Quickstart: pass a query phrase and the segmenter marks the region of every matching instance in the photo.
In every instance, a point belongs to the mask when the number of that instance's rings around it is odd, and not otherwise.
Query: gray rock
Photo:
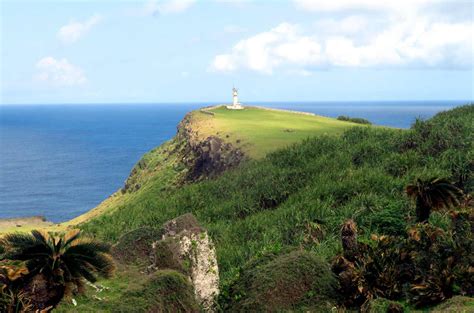
[[[161,228],[162,239],[151,244],[154,251],[152,254],[153,269],[158,270],[167,268],[178,270],[187,276],[190,280],[194,288],[196,298],[204,310],[209,312],[214,311],[214,303],[219,291],[219,274],[215,249],[211,239],[206,231],[200,227],[196,219],[192,214],[188,213],[167,222]]]

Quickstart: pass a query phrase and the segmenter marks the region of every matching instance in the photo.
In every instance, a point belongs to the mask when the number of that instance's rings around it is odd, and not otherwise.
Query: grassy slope
[[[123,203],[110,214],[101,216],[83,225],[83,230],[99,238],[113,242],[126,231],[143,226],[159,227],[164,222],[186,212],[193,212],[209,231],[216,244],[221,278],[221,287],[224,292],[246,262],[266,251],[276,251],[289,247],[302,246],[329,260],[340,250],[338,235],[341,222],[352,217],[359,225],[361,238],[369,237],[371,233],[388,234],[404,233],[406,227],[412,220],[413,208],[404,194],[404,186],[416,177],[444,176],[456,181],[457,171],[474,158],[474,124],[474,106],[470,105],[441,114],[427,122],[418,123],[409,131],[375,128],[355,128],[347,131],[341,136],[320,136],[276,152],[258,161],[252,161],[214,180],[206,181],[176,189],[152,188],[157,182],[144,189],[130,201]],[[120,290],[111,290],[114,301],[97,301],[90,295],[81,298],[81,308],[93,307],[95,311],[106,310],[125,299],[120,297]],[[445,228],[449,218],[443,213],[433,213],[431,223]],[[120,285],[123,274],[105,283],[113,288]],[[473,170],[468,170],[467,190],[473,190]]]
[[[137,178],[143,187],[138,192],[124,193],[120,190],[115,193],[110,197],[105,200],[97,207],[67,222],[62,224],[62,226],[74,226],[105,214],[113,213],[115,209],[139,197],[141,193],[151,189],[155,191],[165,189],[174,184],[180,172],[178,168],[178,156],[168,153],[175,148],[176,142],[171,140],[145,154],[135,167],[137,174]]]
[[[217,246],[222,291],[238,274],[239,268],[249,260],[267,251],[276,251],[288,247],[302,246],[329,260],[340,248],[338,234],[341,221],[352,217],[359,225],[361,238],[368,237],[371,233],[390,234],[402,233],[412,219],[413,209],[404,194],[404,186],[416,177],[443,176],[456,180],[458,169],[474,158],[474,124],[474,106],[470,105],[440,114],[429,122],[417,123],[413,129],[408,131],[370,127],[351,128],[340,136],[323,136],[324,131],[314,132],[321,135],[246,164],[216,179],[174,189],[168,187],[181,170],[174,159],[169,157],[166,148],[153,151],[146,156],[148,165],[142,168],[143,189],[126,196],[126,201],[113,203],[110,214],[100,214],[80,227],[87,233],[113,243],[125,231],[144,226],[159,227],[164,222],[186,212],[193,212],[209,231]],[[125,300],[121,291],[124,274],[119,273],[118,277],[104,283],[111,286],[111,301],[97,301],[90,295],[81,298],[82,308],[93,307],[95,311],[107,310]],[[261,146],[243,143],[245,136],[236,135],[232,130],[255,129],[257,120],[251,123],[242,115],[241,121],[227,122],[229,140],[242,139],[242,148],[258,158]],[[213,134],[214,129],[210,127],[208,114],[195,112],[201,126],[201,135]],[[434,213],[430,222],[444,228],[449,220],[444,213]],[[217,108],[214,122],[232,120],[230,113],[244,114],[241,111],[224,112],[222,117]],[[266,133],[280,134],[283,127],[274,127],[268,118]],[[273,148],[276,144],[264,136],[259,136],[260,142]],[[472,169],[468,174],[470,181],[468,188],[472,193]],[[301,130],[287,134],[300,135]],[[160,173],[166,173],[164,182]],[[290,144],[291,140],[282,145]]]
[[[345,218],[354,218],[359,224],[364,235],[372,232],[393,233],[405,231],[406,221],[412,214],[410,203],[404,194],[404,188],[413,178],[437,175],[456,179],[454,161],[462,163],[473,156],[472,141],[474,106],[467,106],[442,115],[429,122],[417,124],[414,130],[408,131],[372,128],[356,128],[348,131],[341,137],[323,136],[272,154],[263,160],[251,162],[217,179],[187,186],[174,190],[159,191],[151,189],[143,192],[140,197],[122,206],[109,216],[103,216],[83,226],[85,230],[107,240],[115,240],[124,232],[144,225],[156,227],[165,221],[187,212],[193,212],[210,231],[217,243],[219,262],[224,283],[231,278],[245,261],[263,251],[315,241],[320,243],[311,247],[327,257],[331,257],[339,248],[337,237],[339,226]],[[432,219],[440,225],[446,225],[447,220],[443,215],[435,214]],[[321,235],[315,236],[321,228]]]
[[[198,110],[192,113],[191,128],[198,132],[200,140],[213,135],[218,136],[228,142],[241,149],[252,159],[258,159],[263,157],[268,153],[301,141],[312,136],[325,134],[338,135],[348,128],[361,125],[348,122],[342,122],[335,119],[319,116],[293,113],[288,111],[276,111],[257,108],[248,108],[244,110],[228,110],[224,106],[208,110],[215,115],[206,114]],[[156,191],[161,189],[165,189],[173,185],[181,171],[179,167],[177,156],[169,153],[177,144],[174,139],[147,153],[138,163],[136,167],[137,169],[142,161],[146,166],[137,175],[143,188],[139,192],[123,194],[119,191],[102,203],[96,208],[64,224],[63,226],[76,225],[106,213],[110,213],[125,203],[132,201],[148,190]]]
[[[257,159],[264,157],[267,153],[303,140],[312,136],[325,134],[338,135],[346,129],[360,125],[352,123],[339,121],[326,117],[252,108],[241,111],[231,111],[222,107],[211,110],[214,116],[197,111],[192,112],[192,129],[198,131],[200,139],[204,139],[212,135],[216,135],[240,148],[252,158]],[[143,156],[135,167],[139,171],[136,175],[143,187],[139,191],[123,194],[119,191],[92,210],[66,223],[61,224],[59,229],[69,226],[73,226],[99,218],[99,220],[113,218],[114,212],[118,210],[127,215],[126,211],[130,208],[147,208],[151,206],[152,199],[159,194],[165,195],[169,193],[172,186],[182,170],[179,166],[177,156],[169,152],[176,148],[178,143],[173,139]],[[77,308],[68,302],[61,306],[59,311],[78,312],[91,310],[96,311],[109,311],[113,309],[126,292],[140,289],[145,280],[145,276],[133,269],[120,268],[116,278],[100,282],[108,288],[98,293],[93,288],[88,288],[87,295],[79,297]],[[135,217],[132,209],[129,218],[141,224],[141,219]]]

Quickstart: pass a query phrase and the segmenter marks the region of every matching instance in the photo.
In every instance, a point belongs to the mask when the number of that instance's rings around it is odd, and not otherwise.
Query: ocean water
[[[176,132],[176,126],[187,112],[202,106],[213,105],[212,103],[198,104],[129,104],[79,105],[8,105],[0,106],[0,218],[41,215],[54,222],[64,221],[88,211],[122,186],[131,169],[144,153],[173,137]],[[428,118],[440,111],[449,109],[467,102],[462,101],[415,102],[309,102],[253,103],[259,105],[311,112],[332,117],[343,115],[366,118],[376,124],[404,128],[408,128],[416,118]]]

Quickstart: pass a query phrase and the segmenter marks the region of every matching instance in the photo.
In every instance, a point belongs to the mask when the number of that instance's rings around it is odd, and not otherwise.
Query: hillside
[[[318,135],[328,135],[335,136],[352,127],[368,127],[362,125],[307,113],[251,107],[239,111],[227,109],[222,106],[193,111],[187,114],[178,126],[178,132],[176,137],[149,152],[142,157],[133,169],[123,188],[102,203],[96,208],[68,222],[61,224],[60,228],[68,227],[83,222],[107,212],[112,211],[130,201],[140,198],[140,194],[147,190],[155,192],[172,188],[182,185],[185,180],[197,180],[215,176],[241,163],[240,161],[262,159],[266,154]]]
[[[78,307],[66,301],[58,311],[130,311],[132,302],[135,310],[151,310],[150,304],[162,301],[149,288],[158,288],[147,266],[150,251],[143,252],[143,238],[161,238],[162,230],[169,221],[191,212],[215,244],[219,274],[220,296],[217,301],[218,309],[225,311],[330,311],[332,307],[346,305],[354,309],[370,305],[372,312],[384,312],[388,306],[403,307],[406,311],[439,303],[471,286],[467,272],[471,260],[468,256],[461,258],[468,266],[455,269],[441,267],[448,262],[442,257],[450,251],[460,251],[458,246],[452,250],[452,237],[445,242],[437,241],[436,236],[451,236],[454,222],[469,230],[472,225],[472,200],[458,206],[455,214],[442,210],[431,213],[427,225],[415,224],[415,204],[406,196],[405,187],[418,179],[445,178],[472,197],[474,186],[474,105],[466,105],[437,115],[430,120],[417,122],[408,130],[373,127],[352,127],[357,125],[314,116],[256,109],[260,117],[252,121],[243,111],[228,111],[221,108],[191,112],[180,124],[175,138],[145,155],[134,168],[124,188],[94,210],[71,222],[89,235],[121,247],[121,256],[140,254],[143,262],[119,265],[115,278],[99,282],[105,287],[100,293],[91,287],[85,295],[77,297]],[[367,258],[382,263],[363,267],[371,277],[385,285],[374,294],[367,293],[373,287],[367,282],[347,294],[337,288],[328,267],[344,253],[340,235],[341,225],[350,218],[357,225],[359,245],[377,255]],[[445,250],[413,249],[427,254],[429,271],[420,273],[420,277],[433,278],[420,294],[400,293],[393,270],[402,267],[393,262],[401,254],[398,245],[394,252],[385,246],[377,250],[384,240],[406,240],[412,245],[419,244],[422,232],[428,232],[432,247],[449,247]],[[441,311],[472,311],[473,298],[457,296],[439,306]],[[449,275],[452,284],[447,287],[437,279],[441,275]],[[467,226],[452,218],[467,215],[471,220]],[[366,293],[355,297],[354,303],[346,303],[359,289]],[[472,233],[467,231],[466,236],[457,236],[472,244]],[[425,290],[431,302],[419,304]],[[296,120],[290,125],[285,123],[285,113]],[[417,290],[426,282],[418,281]],[[278,135],[287,136],[278,143]],[[415,242],[408,241],[414,233]],[[256,133],[261,125],[262,133]]]
[[[116,242],[125,232],[146,226],[153,228],[177,216],[190,212],[206,227],[216,244],[221,283],[221,292],[225,295],[233,291],[248,261],[269,253],[281,253],[292,247],[304,248],[329,261],[341,250],[338,234],[342,222],[351,217],[357,224],[362,240],[370,240],[372,234],[399,236],[414,223],[414,208],[404,191],[405,186],[415,179],[435,176],[446,177],[460,186],[468,193],[472,193],[474,185],[473,174],[474,106],[470,105],[444,112],[425,122],[419,121],[409,130],[359,127],[346,130],[341,136],[320,135],[283,149],[278,150],[259,160],[252,160],[214,179],[171,187],[165,184],[177,184],[176,180],[163,181],[150,178],[138,192],[125,193],[128,198],[116,206],[112,213],[95,218],[80,226],[86,232],[107,241]],[[138,173],[150,173],[146,164],[158,164],[152,154],[162,155],[163,151],[176,151],[177,143],[173,141],[145,156],[146,162],[133,172]],[[449,214],[434,211],[429,222],[445,230],[450,226]],[[173,157],[168,157],[166,169],[179,176],[186,172]],[[98,309],[114,305],[114,301],[102,303],[86,298],[81,301]],[[233,305],[224,296],[219,305]],[[131,278],[121,273],[120,283]]]

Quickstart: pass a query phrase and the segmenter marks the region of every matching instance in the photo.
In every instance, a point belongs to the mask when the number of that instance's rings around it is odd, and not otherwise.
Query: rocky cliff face
[[[197,112],[192,112],[187,114],[177,127],[177,135],[170,141],[154,149],[145,155],[133,168],[122,189],[122,193],[135,192],[142,188],[149,180],[167,170],[173,171],[173,175],[164,175],[171,180],[171,185],[180,185],[218,176],[226,170],[236,167],[248,157],[239,149],[218,136],[210,136],[203,138],[198,132],[193,115]],[[203,111],[205,113],[212,115],[212,113]]]
[[[242,151],[231,144],[222,139],[217,136],[210,136],[204,139],[200,139],[198,132],[193,128],[192,113],[185,116],[178,126],[177,138],[182,144],[182,161],[188,170],[184,178],[187,183],[217,176],[228,169],[235,167],[247,158]]]

